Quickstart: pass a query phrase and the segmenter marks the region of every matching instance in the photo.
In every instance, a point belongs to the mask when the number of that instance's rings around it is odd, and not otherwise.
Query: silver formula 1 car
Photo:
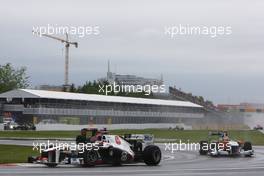
[[[29,157],[27,162],[34,163],[39,163],[47,165],[49,167],[55,167],[60,164],[64,164],[79,165],[84,167],[97,165],[104,164],[117,165],[133,163],[138,163],[142,162],[148,165],[154,166],[159,164],[162,156],[161,151],[159,147],[153,144],[154,139],[153,135],[145,134],[127,134],[123,136],[113,135],[107,134],[105,130],[103,131],[99,131],[96,129],[82,129],[82,135],[76,137],[76,142],[78,147],[74,148],[74,149],[68,146],[50,146],[44,149],[39,157]],[[93,131],[92,137],[86,138],[84,131]]]

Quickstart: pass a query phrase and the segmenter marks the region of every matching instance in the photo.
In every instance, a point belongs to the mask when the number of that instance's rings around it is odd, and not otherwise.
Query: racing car
[[[19,124],[15,122],[11,121],[11,122],[4,123],[4,130],[36,130],[36,126],[32,123],[27,123]]]
[[[263,126],[259,125],[256,126],[252,129],[257,130],[263,130]]]
[[[199,151],[200,155],[220,156],[222,155],[233,156],[243,155],[246,156],[250,156],[254,155],[254,149],[253,151],[251,142],[236,141],[229,138],[228,133],[225,131],[217,131],[215,132],[209,132],[208,139],[206,140],[200,141],[200,147]],[[213,137],[217,136],[216,137],[216,138]]]
[[[151,166],[155,166],[159,164],[161,160],[162,156],[160,148],[154,144],[154,136],[149,134],[125,134],[124,136],[114,135],[108,134],[107,130],[87,129],[81,129],[81,135],[76,137],[76,144],[81,145],[88,144],[89,148],[84,148],[84,150],[80,150],[80,148],[74,149],[70,149],[67,145],[66,147],[56,146],[49,146],[41,152],[41,156],[37,157],[29,157],[27,162],[34,163],[39,163],[47,165],[49,167],[55,167],[59,164],[64,164],[79,165],[83,167],[96,166],[94,165],[107,164],[118,166],[124,164],[144,162],[147,165]],[[87,137],[86,132],[92,132],[91,137]]]

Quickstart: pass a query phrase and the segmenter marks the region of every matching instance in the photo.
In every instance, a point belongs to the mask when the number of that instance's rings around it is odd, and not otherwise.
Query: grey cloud
[[[92,80],[105,75],[107,59],[111,59],[113,70],[122,73],[128,73],[151,77],[158,77],[162,72],[167,85],[175,84],[189,91],[202,95],[217,102],[232,102],[249,101],[264,102],[264,97],[261,96],[263,83],[259,80],[263,79],[264,71],[263,67],[264,43],[263,39],[264,17],[263,11],[264,2],[260,0],[205,0],[155,1],[151,0],[125,1],[118,0],[108,1],[54,1],[48,0],[44,1],[28,1],[11,0],[3,1],[0,10],[0,16],[1,40],[0,45],[1,51],[0,55],[1,63],[11,62],[18,66],[27,66],[33,85],[42,84],[63,84],[63,66],[64,62],[63,45],[53,40],[32,36],[31,31],[33,26],[52,24],[77,26],[94,25],[100,26],[101,35],[82,38],[71,36],[72,40],[78,41],[80,45],[79,49],[71,48],[70,53],[71,57],[70,80],[76,84],[80,84],[88,80]],[[204,36],[177,36],[177,38],[171,39],[164,35],[164,27],[178,24],[201,25],[209,26],[216,25],[232,26],[232,35],[219,37],[214,39]]]

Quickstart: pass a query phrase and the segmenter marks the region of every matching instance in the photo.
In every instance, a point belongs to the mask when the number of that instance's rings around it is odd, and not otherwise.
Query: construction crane
[[[32,31],[34,35],[35,34],[38,34],[39,36],[43,36],[53,39],[57,40],[63,43],[65,43],[65,65],[64,82],[64,88],[66,88],[66,91],[69,87],[69,49],[70,45],[74,45],[77,49],[78,48],[78,44],[77,42],[73,42],[69,41],[68,33],[66,33],[66,39],[59,38],[51,35],[45,34],[40,34],[40,33],[36,31]]]

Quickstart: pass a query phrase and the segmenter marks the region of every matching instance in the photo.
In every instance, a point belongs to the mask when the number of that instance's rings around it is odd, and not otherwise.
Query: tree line
[[[76,87],[73,83],[70,87],[69,92],[78,93],[94,94],[98,94],[105,95],[105,93],[101,91],[100,93],[99,89],[100,91],[100,87],[109,85],[110,84],[106,81],[102,82],[96,81],[94,80],[93,82],[89,81],[88,81],[83,85]],[[153,93],[149,94],[151,95],[146,95],[146,92],[142,91],[143,92],[123,92],[121,91],[116,93],[113,91],[112,91],[107,95],[114,96],[123,96],[132,97],[149,98],[153,98]],[[65,88],[64,91],[66,91]]]
[[[29,83],[29,76],[27,76],[26,71],[26,67],[22,67],[16,68],[10,63],[8,63],[4,65],[0,65],[0,93],[1,93],[15,89],[27,88],[30,84]],[[105,86],[110,84],[106,81],[102,82],[96,81],[90,82],[92,81],[88,81],[84,84],[76,87],[73,83],[70,87],[69,92],[79,93],[94,94],[100,94],[104,95],[104,92],[100,92],[100,86],[105,85]],[[145,95],[145,92],[122,92],[114,93],[114,91],[113,91],[107,95],[118,96],[138,97],[147,98],[153,98],[153,94],[147,95]],[[62,91],[67,91],[64,87]]]

